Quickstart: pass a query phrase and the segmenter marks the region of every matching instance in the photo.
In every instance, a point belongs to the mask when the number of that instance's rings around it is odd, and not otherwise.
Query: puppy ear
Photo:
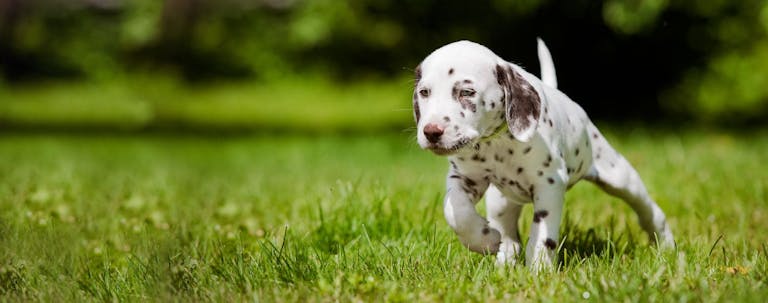
[[[416,67],[415,72],[414,90],[413,95],[413,113],[415,121],[418,125],[418,123],[420,119],[420,108],[419,110],[417,99],[418,101],[418,93],[417,91],[418,85],[421,79],[421,69],[420,64]]]
[[[509,63],[496,64],[496,78],[504,93],[504,97],[506,114],[506,118],[509,130],[516,139],[523,142],[529,141],[534,135],[540,115],[541,100],[535,89],[520,74],[515,71]]]

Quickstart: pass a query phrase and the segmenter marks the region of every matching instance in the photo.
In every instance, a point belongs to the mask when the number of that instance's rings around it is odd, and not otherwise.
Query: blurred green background
[[[86,302],[123,301],[295,301],[299,302],[354,301],[434,302],[584,301],[584,293],[601,302],[715,301],[764,302],[768,291],[767,161],[768,143],[768,0],[689,0],[491,0],[487,1],[397,0],[0,0],[0,301]],[[678,241],[677,254],[661,254],[646,246],[631,209],[590,185],[578,185],[568,194],[560,250],[562,272],[533,276],[521,265],[498,271],[491,256],[480,256],[463,249],[441,215],[445,160],[417,148],[411,108],[413,69],[430,51],[457,39],[475,40],[537,75],[536,37],[543,37],[553,54],[560,88],[583,107],[615,146],[638,169],[655,200],[666,213]],[[523,236],[533,220],[529,210],[522,221]]]
[[[159,129],[185,130],[339,132],[403,131],[411,128],[410,99],[412,68],[433,49],[454,40],[469,39],[486,45],[503,57],[537,73],[535,37],[543,37],[552,51],[562,89],[598,120],[708,124],[732,126],[762,125],[768,109],[768,1],[618,0],[593,1],[497,0],[476,2],[421,0],[0,0],[0,129],[150,130]]]

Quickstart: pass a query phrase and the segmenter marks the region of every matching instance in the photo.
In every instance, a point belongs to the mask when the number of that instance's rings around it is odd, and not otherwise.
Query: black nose
[[[424,127],[423,132],[425,136],[430,143],[435,143],[439,141],[441,136],[444,132],[444,129],[433,123],[429,123],[431,124],[428,124]]]

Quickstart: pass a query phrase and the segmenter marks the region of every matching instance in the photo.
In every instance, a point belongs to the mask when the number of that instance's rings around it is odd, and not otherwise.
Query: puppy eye
[[[430,90],[428,89],[421,89],[419,92],[420,95],[424,98],[428,97],[430,94]]]
[[[468,89],[464,89],[460,91],[460,97],[474,97],[476,93],[474,90]]]

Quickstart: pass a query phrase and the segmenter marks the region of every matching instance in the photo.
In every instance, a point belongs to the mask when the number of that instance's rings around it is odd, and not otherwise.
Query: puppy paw
[[[676,246],[673,235],[672,234],[668,227],[667,227],[661,232],[653,235],[652,241],[655,241],[658,248],[665,250],[674,249]]]
[[[501,235],[499,231],[486,225],[482,229],[465,235],[459,235],[461,241],[466,247],[472,251],[483,254],[495,254],[499,251],[499,247],[501,243]]]
[[[520,253],[521,249],[521,244],[517,241],[509,239],[502,239],[499,249],[496,255],[496,264],[499,266],[509,265],[512,266],[517,263],[517,259]]]

